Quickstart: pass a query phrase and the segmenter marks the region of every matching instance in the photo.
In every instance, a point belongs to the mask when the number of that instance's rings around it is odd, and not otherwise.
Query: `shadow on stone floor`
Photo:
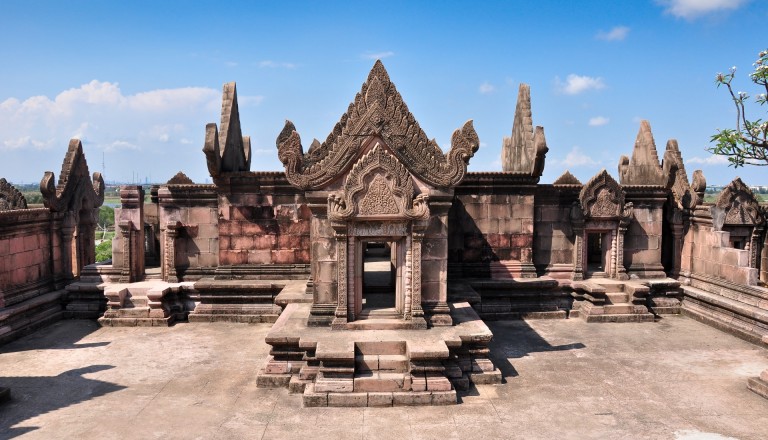
[[[90,365],[92,366],[66,371],[56,376],[4,377],[0,378],[0,384],[11,389],[11,398],[0,406],[0,438],[7,439],[16,437],[38,429],[37,427],[23,427],[11,428],[15,425],[43,414],[76,404],[120,390],[126,387],[107,382],[85,378],[84,375],[111,369],[116,367],[109,365]]]
[[[501,370],[503,378],[519,376],[517,372],[508,359],[520,359],[531,353],[558,351],[577,350],[587,348],[582,342],[559,345],[552,345],[542,337],[524,320],[516,320],[514,321],[499,321],[485,322],[494,334],[493,339],[489,346],[491,353],[491,359],[497,367]]]
[[[0,347],[0,353],[9,353],[34,350],[56,350],[89,348],[110,345],[108,341],[103,342],[77,343],[77,342],[101,328],[97,322],[90,320],[68,320],[67,323],[76,323],[76,325],[64,325],[64,321],[57,321],[49,326],[45,327],[45,331],[39,331],[26,336],[18,340],[9,343]]]

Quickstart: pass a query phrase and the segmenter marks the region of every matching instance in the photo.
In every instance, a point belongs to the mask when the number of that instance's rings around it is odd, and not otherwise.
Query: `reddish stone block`
[[[226,250],[231,248],[230,237],[231,236],[220,236],[219,239],[219,249],[222,250]]]
[[[307,205],[305,204],[301,204],[298,210],[298,215],[299,219],[309,221],[312,217],[311,211]]]
[[[261,236],[256,236],[252,238],[253,246],[252,244],[253,249],[264,250],[270,250],[276,247],[277,239],[275,235],[263,235]]]
[[[254,251],[248,251],[248,264],[271,264],[271,250],[256,250]]]
[[[302,237],[297,235],[278,235],[277,238],[277,245],[278,249],[292,249],[301,248],[302,242]]]
[[[296,259],[295,262],[298,264],[309,264],[311,261],[311,254],[309,250],[307,249],[300,249],[295,251],[295,255]]]
[[[248,257],[248,251],[231,250],[227,250],[219,252],[219,263],[222,265],[229,265],[246,264]]]
[[[246,235],[250,236],[257,235],[263,235],[267,233],[266,229],[259,223],[245,222],[241,222],[241,231],[242,235]]]
[[[247,236],[232,236],[231,239],[231,249],[242,249],[246,250],[254,248],[254,238]]]
[[[276,264],[295,264],[296,258],[294,250],[272,250],[272,262]]]

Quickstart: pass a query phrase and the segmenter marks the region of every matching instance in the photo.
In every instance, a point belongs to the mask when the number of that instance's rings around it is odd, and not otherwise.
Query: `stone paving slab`
[[[348,439],[517,439],[757,439],[768,439],[768,401],[746,389],[747,378],[758,376],[768,365],[768,351],[684,317],[668,317],[654,324],[620,324],[590,325],[580,320],[501,321],[487,324],[496,336],[490,346],[507,382],[501,385],[480,385],[460,394],[460,404],[444,407],[353,408],[302,408],[300,394],[289,395],[287,389],[258,389],[255,375],[268,356],[269,347],[263,340],[271,325],[226,323],[180,324],[170,327],[100,328],[94,321],[62,321],[0,348],[0,386],[11,387],[11,400],[0,405],[0,438],[162,439],[278,439],[283,438]]]

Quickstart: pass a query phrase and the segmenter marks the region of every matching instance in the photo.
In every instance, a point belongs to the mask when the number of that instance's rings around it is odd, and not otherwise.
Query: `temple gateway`
[[[252,172],[250,138],[242,134],[235,83],[224,84],[220,124],[207,124],[203,152],[213,184],[196,184],[181,172],[162,186],[121,186],[111,263],[94,262],[95,218],[105,195],[101,174],[90,175],[80,140],[72,140],[56,185],[54,173],[46,173],[40,185],[45,207],[31,209],[13,186],[0,179],[0,252],[4,257],[0,273],[0,342],[8,341],[60,318],[95,318],[104,326],[146,326],[193,325],[199,322],[273,323],[265,341],[272,349],[256,380],[261,387],[284,387],[303,396],[304,406],[456,405],[458,392],[474,383],[501,384],[502,376],[489,345],[494,336],[485,321],[513,319],[582,319],[591,323],[654,322],[664,315],[682,313],[760,345],[768,346],[768,272],[765,222],[768,211],[738,177],[711,204],[704,201],[706,181],[700,170],[688,177],[676,140],[668,140],[661,162],[648,121],[642,121],[630,155],[620,157],[615,177],[604,169],[584,184],[567,171],[551,184],[539,184],[548,150],[543,128],[533,126],[529,86],[521,84],[510,137],[502,140],[502,172],[467,172],[467,166],[481,143],[470,120],[454,132],[447,153],[426,135],[406,105],[381,62],[376,62],[361,89],[324,141],[313,140],[305,150],[298,129],[288,120],[275,141],[284,172]],[[747,384],[753,391],[768,397],[768,370]]]

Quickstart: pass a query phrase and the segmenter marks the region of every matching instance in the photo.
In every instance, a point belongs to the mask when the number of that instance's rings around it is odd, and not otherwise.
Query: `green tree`
[[[711,141],[715,146],[706,149],[713,154],[727,156],[730,163],[735,167],[750,165],[764,166],[768,165],[768,122],[761,119],[748,120],[746,115],[745,102],[750,98],[746,92],[734,92],[732,85],[736,70],[734,65],[727,74],[720,73],[716,74],[716,83],[718,87],[725,85],[729,92],[736,108],[736,124],[735,129],[718,129],[716,134],[712,136]],[[759,86],[764,93],[758,93],[755,97],[755,102],[761,106],[765,105],[768,93],[768,49],[759,53],[759,57],[754,64],[755,69],[749,76],[752,82]]]
[[[101,206],[99,211],[98,224],[99,227],[102,231],[102,239],[104,239],[108,230],[114,225],[115,219],[115,215],[114,208],[107,206]]]
[[[103,262],[112,259],[112,240],[107,240],[97,245],[95,250],[96,252],[95,258],[96,262]]]

